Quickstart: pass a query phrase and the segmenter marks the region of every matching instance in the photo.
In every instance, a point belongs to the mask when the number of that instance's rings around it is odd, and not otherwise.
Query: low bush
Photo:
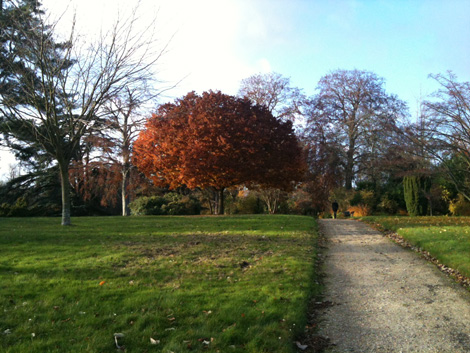
[[[0,217],[21,217],[30,216],[34,213],[29,210],[27,200],[23,197],[21,197],[16,200],[15,204],[11,205],[7,203],[4,203],[0,205]]]
[[[368,206],[363,204],[359,204],[359,205],[349,207],[348,210],[352,216],[357,217],[361,217],[368,216],[371,214],[371,210]]]
[[[225,199],[225,213],[234,215],[237,214],[261,214],[266,213],[265,206],[264,202],[260,198],[258,193],[254,191],[246,191],[238,193],[236,196],[227,196]]]
[[[165,202],[162,206],[162,214],[171,215],[199,215],[201,212],[201,204],[199,200],[193,197],[184,195],[185,196],[175,193],[169,193],[164,195]]]
[[[388,194],[384,194],[386,195],[383,195],[378,206],[379,210],[388,214],[395,214],[398,212],[398,208],[399,206],[397,201],[392,198],[390,198]]]
[[[450,213],[454,216],[470,216],[470,203],[460,194],[459,194],[457,199],[449,201],[449,209]]]
[[[129,207],[133,215],[198,215],[201,211],[201,206],[200,201],[193,197],[180,195],[176,193],[169,193],[162,196],[141,197],[130,203]]]
[[[161,208],[165,202],[163,197],[156,196],[146,197],[145,196],[138,198],[129,204],[129,207],[133,215],[162,215],[162,211]]]

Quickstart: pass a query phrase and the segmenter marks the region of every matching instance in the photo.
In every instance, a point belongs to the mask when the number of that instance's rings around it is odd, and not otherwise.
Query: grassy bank
[[[315,253],[316,229],[313,218],[293,216],[240,216],[236,217],[143,217],[75,218],[73,227],[60,227],[58,219],[42,218],[0,219],[0,352],[116,352],[114,333],[123,333],[124,337],[118,339],[118,344],[125,346],[126,352],[295,352],[293,340],[303,332],[308,295],[315,291],[313,265]]]
[[[470,217],[364,217],[364,220],[379,225],[384,229],[396,232],[410,243],[427,251],[443,264],[457,270],[466,277],[470,277]]]

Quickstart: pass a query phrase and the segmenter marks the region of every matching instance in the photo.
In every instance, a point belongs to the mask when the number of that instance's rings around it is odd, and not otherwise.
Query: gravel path
[[[326,289],[324,301],[332,303],[319,311],[319,334],[330,339],[333,345],[326,352],[432,352],[447,353],[470,352],[470,293],[440,272],[435,266],[427,262],[414,253],[395,244],[367,225],[353,220],[320,220],[320,229],[328,240],[328,248],[325,261]]]

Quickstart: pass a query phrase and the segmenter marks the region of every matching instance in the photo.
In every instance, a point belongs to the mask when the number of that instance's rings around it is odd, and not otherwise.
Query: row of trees
[[[268,106],[273,102],[282,102],[283,109],[277,115],[296,119],[303,117],[305,124],[298,134],[306,155],[308,170],[303,182],[292,196],[297,201],[304,195],[302,202],[308,205],[307,209],[317,214],[329,210],[332,199],[340,199],[344,210],[349,208],[369,212],[373,211],[395,213],[402,209],[412,215],[442,213],[464,214],[468,208],[469,195],[470,139],[470,83],[460,83],[453,73],[430,75],[442,87],[431,96],[420,102],[420,111],[416,117],[410,117],[407,104],[396,96],[385,92],[385,81],[372,72],[357,70],[337,70],[322,77],[318,84],[316,94],[312,97],[305,97],[300,90],[290,87],[287,80],[278,74],[256,75],[242,82],[241,94],[250,93],[253,100]],[[414,203],[410,202],[404,181],[420,181],[413,184],[418,187]],[[279,87],[284,87],[284,92],[279,94]],[[305,203],[305,194],[309,200]],[[286,116],[282,112],[289,112]]]
[[[224,214],[224,196],[232,199],[250,189],[266,205],[268,212],[276,212],[288,198],[297,212],[317,214],[328,209],[332,198],[338,198],[342,207],[361,206],[373,211],[394,212],[408,204],[403,193],[403,177],[410,186],[422,185],[409,180],[427,180],[419,198],[428,200],[427,207],[408,206],[423,213],[434,208],[447,213],[442,199],[450,204],[459,198],[470,200],[470,182],[467,176],[470,163],[469,83],[460,83],[452,73],[432,76],[442,88],[422,104],[416,120],[410,121],[406,103],[385,91],[385,81],[372,72],[356,70],[338,70],[321,77],[314,97],[308,97],[288,79],[277,73],[255,75],[241,81],[238,97],[225,95],[220,92],[190,93],[174,102],[154,107],[159,93],[155,67],[166,48],[158,47],[151,31],[136,31],[137,11],[127,20],[119,20],[111,30],[98,36],[90,43],[83,43],[73,27],[67,36],[57,34],[57,23],[48,23],[37,0],[4,0],[0,5],[0,119],[1,143],[9,147],[25,165],[28,172],[11,180],[0,188],[0,197],[16,210],[33,199],[43,209],[55,209],[59,189],[63,225],[70,225],[71,205],[82,205],[86,214],[103,207],[116,213],[119,198],[123,215],[129,214],[129,201],[139,196],[162,194],[172,188],[185,195],[195,189],[213,213]]]

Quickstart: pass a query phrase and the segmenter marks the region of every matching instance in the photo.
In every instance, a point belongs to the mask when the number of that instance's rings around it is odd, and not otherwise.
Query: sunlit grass
[[[364,217],[364,220],[380,225],[384,229],[391,230],[396,232],[410,243],[427,251],[434,257],[447,266],[457,270],[465,276],[470,277],[470,217]]]
[[[61,227],[57,219],[46,218],[0,219],[0,352],[116,352],[113,334],[119,332],[125,335],[117,341],[129,352],[182,352],[189,351],[236,352],[294,352],[293,340],[304,331],[308,297],[319,288],[314,286],[315,221],[310,217],[287,216],[241,216],[237,217],[145,217],[75,218],[73,227]]]

